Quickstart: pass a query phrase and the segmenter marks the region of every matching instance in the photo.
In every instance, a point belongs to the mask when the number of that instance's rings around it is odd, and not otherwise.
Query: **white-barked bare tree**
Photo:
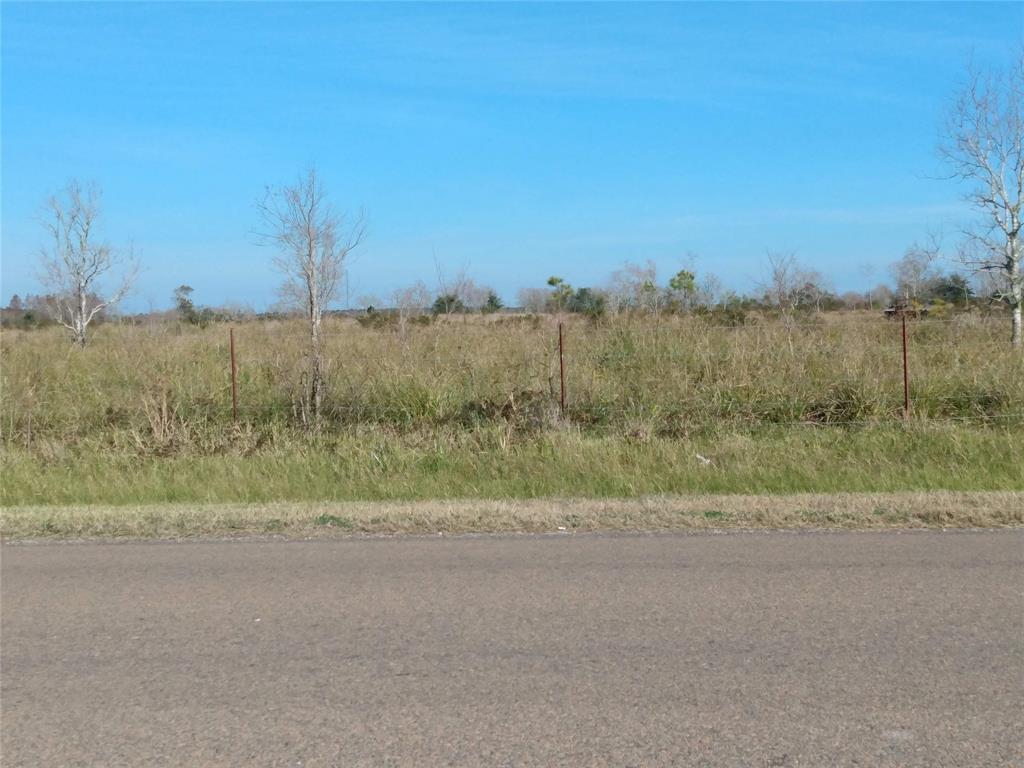
[[[127,252],[118,251],[100,239],[97,229],[101,213],[101,191],[96,184],[83,185],[76,180],[70,180],[60,195],[52,195],[43,206],[42,221],[50,242],[40,250],[41,280],[48,292],[47,306],[54,320],[67,329],[74,344],[85,347],[90,323],[104,311],[115,306],[130,292],[136,276],[138,267],[129,248]],[[111,286],[107,281],[118,273]]]
[[[971,70],[968,81],[951,105],[939,151],[953,177],[966,184],[965,198],[980,214],[980,222],[965,231],[966,240],[961,252],[962,260],[975,269],[997,275],[1000,283],[999,298],[1010,306],[1012,317],[1011,342],[1017,349],[1024,349],[1024,330],[1022,326],[1022,306],[1024,302],[1024,275],[1022,271],[1021,208],[1024,189],[1024,49],[1019,49],[1014,62],[1007,69]]]
[[[325,372],[323,345],[323,315],[326,308],[337,299],[346,260],[364,239],[366,228],[365,216],[361,211],[351,216],[335,210],[328,200],[327,193],[317,170],[311,167],[301,175],[294,184],[268,188],[258,205],[264,228],[261,235],[265,242],[278,248],[273,264],[286,277],[280,293],[286,302],[302,310],[308,320],[309,330],[308,366],[301,416],[309,428],[319,427],[322,419]]]

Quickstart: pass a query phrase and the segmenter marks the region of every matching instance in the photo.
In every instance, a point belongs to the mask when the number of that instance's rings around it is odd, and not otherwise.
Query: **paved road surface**
[[[4,766],[530,766],[1022,766],[1024,756],[1024,533],[771,534],[437,538],[300,542],[3,546],[2,550],[2,745]]]

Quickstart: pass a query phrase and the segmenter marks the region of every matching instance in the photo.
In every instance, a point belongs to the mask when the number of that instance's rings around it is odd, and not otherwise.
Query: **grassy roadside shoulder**
[[[759,495],[650,496],[630,499],[544,499],[240,504],[165,504],[137,506],[19,507],[3,509],[0,531],[4,540],[104,538],[176,538],[243,535],[274,535],[299,538],[369,534],[483,533],[578,531],[652,531],[734,529],[858,529],[1015,527],[1024,525],[1024,492],[934,492]]]
[[[982,527],[1024,525],[1024,443],[1015,429],[988,425],[912,423],[844,429],[795,426],[738,431],[707,431],[680,438],[589,435],[567,430],[512,437],[498,429],[416,433],[364,430],[252,448],[231,448],[213,453],[140,454],[102,443],[77,446],[37,443],[32,450],[10,447],[0,452],[0,533],[4,538],[175,537],[245,534],[314,535],[579,530],[662,530],[718,528],[781,528]]]
[[[384,501],[428,501],[434,499],[625,498],[669,495],[774,494],[928,491],[1024,491],[1024,445],[1019,428],[957,424],[886,424],[852,429],[793,426],[764,427],[746,431],[702,431],[683,437],[596,435],[567,430],[513,436],[497,428],[399,433],[379,428],[326,435],[309,440],[284,440],[257,447],[241,439],[212,452],[139,453],[120,444],[97,441],[70,446],[38,440],[30,450],[10,445],[0,452],[0,507],[240,503]]]

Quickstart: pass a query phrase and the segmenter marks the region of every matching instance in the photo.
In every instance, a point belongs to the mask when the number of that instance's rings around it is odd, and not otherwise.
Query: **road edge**
[[[169,504],[133,506],[11,507],[0,509],[0,539],[7,543],[41,540],[169,540],[255,536],[295,539],[345,536],[612,531],[627,532],[765,530],[992,529],[1024,526],[1024,491],[963,492],[915,491],[892,493],[669,495],[605,499],[563,498],[509,499],[469,499],[373,502],[284,502],[241,504]]]

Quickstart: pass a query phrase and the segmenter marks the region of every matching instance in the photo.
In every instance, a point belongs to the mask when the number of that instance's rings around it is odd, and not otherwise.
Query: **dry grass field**
[[[837,423],[892,420],[902,407],[899,325],[874,315],[812,315],[791,329],[774,320],[733,327],[713,326],[698,318],[628,318],[596,324],[575,318],[566,328],[569,422],[581,428],[675,436],[712,424]],[[71,349],[59,329],[2,333],[3,432],[6,445],[24,445],[36,438],[72,444],[123,433],[134,435],[139,452],[208,452],[230,417],[228,334],[223,324],[203,329],[168,323],[145,326],[102,326],[85,350]],[[411,324],[403,330],[361,327],[351,319],[331,319],[326,332],[329,365],[327,408],[331,426],[380,425],[403,430],[508,423],[515,427],[550,426],[558,388],[557,332],[550,318],[457,316],[426,326]],[[1005,322],[963,315],[949,319],[910,322],[910,367],[915,418],[1024,419],[1024,361],[1007,347]],[[301,381],[305,340],[300,322],[250,322],[237,328],[242,422],[257,429],[288,426]]]
[[[556,323],[549,317],[456,316],[428,324],[370,327],[349,318],[330,318],[327,327],[328,386],[324,426],[311,434],[296,419],[303,386],[303,326],[294,321],[252,321],[235,326],[239,371],[239,419],[232,422],[227,325],[216,324],[204,329],[170,323],[100,326],[86,349],[73,349],[59,330],[5,331],[0,338],[2,480],[0,502],[10,510],[72,505],[135,506],[142,504],[322,502],[431,499],[624,498],[651,495],[1024,491],[1024,360],[1006,344],[1004,322],[967,315],[910,322],[911,418],[903,420],[899,325],[872,314],[809,315],[792,327],[771,319],[728,328],[695,317],[619,318],[596,323],[576,317],[566,321],[567,410],[560,414]]]

